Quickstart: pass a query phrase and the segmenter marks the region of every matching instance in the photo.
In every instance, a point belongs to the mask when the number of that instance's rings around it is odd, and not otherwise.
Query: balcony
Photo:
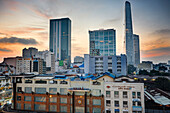
[[[142,111],[142,107],[140,106],[132,106],[132,110],[135,111]]]
[[[123,98],[128,98],[128,96],[127,95],[123,95]]]
[[[119,98],[119,95],[115,95],[114,98]]]

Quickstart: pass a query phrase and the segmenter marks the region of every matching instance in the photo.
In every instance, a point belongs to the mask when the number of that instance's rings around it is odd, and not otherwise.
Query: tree
[[[140,70],[139,73],[139,75],[149,75],[149,72],[146,70]]]
[[[164,77],[159,77],[154,81],[156,82],[154,82],[156,87],[169,92],[170,90],[170,86],[169,88],[170,84],[170,80]]]
[[[134,74],[134,73],[136,70],[136,68],[132,65],[128,65],[128,74]]]

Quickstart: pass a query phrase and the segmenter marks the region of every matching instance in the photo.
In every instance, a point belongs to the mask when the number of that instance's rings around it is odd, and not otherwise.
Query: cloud
[[[166,35],[170,35],[170,29],[160,29],[155,31],[151,34],[157,35],[161,35],[165,36]]]
[[[141,51],[142,55],[143,58],[152,57],[164,56],[164,55],[168,56],[166,55],[170,56],[170,52],[168,51],[170,51],[170,47],[159,47],[161,48],[157,48],[148,50],[143,50]]]
[[[0,48],[0,51],[5,52],[10,52],[12,51],[6,48]]]
[[[108,24],[108,25],[112,24],[121,20],[120,18],[112,18],[114,19],[105,20],[103,23],[103,25]]]
[[[17,43],[29,45],[29,44],[34,45],[38,44],[38,43],[35,39],[31,38],[28,39],[15,37],[11,37],[9,38],[5,37],[0,39],[0,43]]]

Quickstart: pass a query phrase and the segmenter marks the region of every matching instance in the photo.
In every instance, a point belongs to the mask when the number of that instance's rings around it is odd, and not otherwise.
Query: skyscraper
[[[139,35],[133,34],[134,42],[134,50],[135,58],[135,62],[134,66],[136,66],[137,67],[140,63],[140,48],[139,39]]]
[[[64,18],[60,19],[50,19],[50,42],[49,47],[50,45],[50,51],[53,52],[54,52],[55,56],[55,62],[62,60],[63,61],[67,62],[67,67],[69,67],[71,62],[71,20],[68,18]]]
[[[133,45],[134,47],[133,40],[133,29],[132,22],[131,7],[130,2],[126,1],[125,4],[125,44],[127,59],[127,64],[135,65],[134,64],[134,49]]]
[[[116,55],[116,31],[114,29],[110,29],[104,30],[103,29],[99,30],[89,31],[89,32],[90,48],[89,46],[90,50],[90,55],[93,56],[105,56]]]

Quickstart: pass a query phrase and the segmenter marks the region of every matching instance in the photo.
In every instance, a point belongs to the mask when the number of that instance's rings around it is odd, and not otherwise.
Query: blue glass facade
[[[63,18],[61,19],[51,19],[50,22],[50,42],[49,47],[50,45],[50,51],[53,52],[54,52],[55,56],[55,61],[57,61],[62,60],[67,62],[68,67],[70,66],[71,60],[71,20],[68,18]]]
[[[139,39],[139,35],[133,34],[134,42],[134,47],[135,61],[135,66],[137,67],[140,63],[140,48]]]
[[[90,55],[93,56],[105,56],[116,55],[116,31],[113,29],[109,29],[105,30],[101,30],[89,31],[90,47],[89,46],[90,50]]]
[[[125,44],[126,50],[127,60],[127,64],[131,64],[134,65],[134,49],[133,45],[134,47],[133,42],[133,31],[132,22],[131,7],[130,2],[126,1],[125,4]]]

